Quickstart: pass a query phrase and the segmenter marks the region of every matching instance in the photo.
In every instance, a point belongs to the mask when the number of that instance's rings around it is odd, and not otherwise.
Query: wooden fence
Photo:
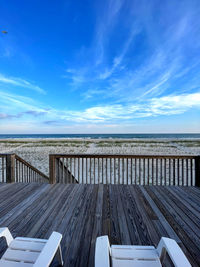
[[[50,183],[67,183],[100,184],[126,184],[149,185],[171,185],[194,186],[200,186],[200,156],[171,156],[159,155],[155,156],[145,155],[77,155],[70,154],[66,155],[54,154],[49,155],[50,177]]]
[[[43,173],[20,157],[18,155],[14,154],[0,154],[0,182],[8,182],[6,183],[13,182],[49,182],[49,178]]]

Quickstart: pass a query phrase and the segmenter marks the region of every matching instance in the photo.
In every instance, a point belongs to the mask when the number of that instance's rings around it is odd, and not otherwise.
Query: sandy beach
[[[26,139],[4,139],[0,140],[0,153],[15,153],[43,172],[48,175],[49,154],[65,154],[69,153],[74,154],[123,154],[146,155],[200,155],[200,139],[194,138],[196,139],[30,139],[24,138]]]

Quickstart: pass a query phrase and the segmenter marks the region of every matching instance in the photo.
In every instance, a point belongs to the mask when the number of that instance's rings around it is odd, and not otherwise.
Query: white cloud
[[[197,107],[195,108],[200,108],[200,93],[191,93],[193,94],[188,94],[165,96],[161,98],[153,98],[151,101],[151,103],[152,111],[157,114],[162,114],[163,111],[164,113],[165,114],[173,114],[173,112],[178,113],[182,113],[191,108]]]
[[[10,84],[14,86],[22,87],[30,89],[42,94],[45,94],[46,92],[38,86],[31,83],[23,79],[14,77],[7,77],[2,74],[0,74],[0,83],[5,83]]]
[[[160,97],[155,97],[144,101],[121,104],[111,104],[94,106],[81,110],[58,109],[50,107],[46,107],[40,103],[35,102],[33,99],[26,97],[0,92],[1,104],[0,108],[5,111],[1,115],[1,119],[10,119],[8,118],[18,119],[25,115],[30,115],[38,121],[56,121],[62,125],[79,123],[84,125],[88,123],[101,124],[105,123],[110,124],[117,124],[121,122],[122,124],[129,123],[138,118],[145,118],[163,116],[167,116],[177,114],[181,114],[193,108],[200,109],[200,92],[187,94],[171,95]],[[4,105],[4,109],[2,109],[2,105]],[[42,120],[39,116],[42,115]]]
[[[120,104],[116,105],[112,105],[100,106],[92,107],[82,111],[66,111],[62,118],[66,120],[78,122],[94,122],[92,123],[111,121],[130,121],[135,118],[156,117],[154,116],[166,115],[181,114],[185,112],[191,108],[200,108],[200,93],[192,93],[194,94],[171,95],[159,98],[153,98],[142,103],[138,103],[125,105]]]

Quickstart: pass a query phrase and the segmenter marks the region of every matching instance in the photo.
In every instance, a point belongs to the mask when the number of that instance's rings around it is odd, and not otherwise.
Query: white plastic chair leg
[[[56,256],[60,265],[63,266],[63,260],[62,255],[61,246],[60,244],[56,253]]]
[[[163,237],[162,237],[157,247],[157,250],[161,261],[161,263],[166,253],[167,252],[173,263],[175,267],[191,267],[191,265],[187,259],[183,252],[175,240],[169,238]]]

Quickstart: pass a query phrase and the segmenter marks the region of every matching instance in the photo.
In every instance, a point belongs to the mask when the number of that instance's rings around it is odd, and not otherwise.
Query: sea
[[[0,134],[0,139],[4,139],[33,138],[45,138],[43,139],[52,138],[57,138],[80,139],[130,139],[159,139],[157,138],[164,139],[191,139],[195,138],[199,139],[200,137],[200,133],[192,133],[194,134],[187,133],[179,134],[181,133],[176,134],[172,133],[162,134],[138,134],[140,133],[134,134],[129,134],[131,133],[127,134]]]

